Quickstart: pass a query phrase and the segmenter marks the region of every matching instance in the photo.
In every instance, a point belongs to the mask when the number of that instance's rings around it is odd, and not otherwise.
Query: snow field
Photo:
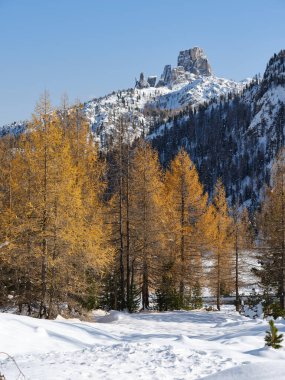
[[[264,338],[268,323],[260,319],[252,320],[242,316],[233,311],[226,309],[220,312],[193,311],[189,312],[141,313],[129,315],[124,313],[112,312],[105,316],[103,312],[93,313],[94,322],[82,322],[76,319],[68,320],[61,318],[54,321],[41,320],[10,314],[0,314],[0,350],[14,356],[26,379],[39,380],[67,379],[130,380],[138,379],[151,380],[185,380],[200,379],[210,375],[209,379],[236,379],[241,380],[260,379],[285,379],[285,349],[275,350],[264,346]],[[7,380],[20,379],[18,370],[11,360],[0,354],[0,372],[6,376]],[[279,320],[275,322],[281,332],[285,332],[285,321]]]

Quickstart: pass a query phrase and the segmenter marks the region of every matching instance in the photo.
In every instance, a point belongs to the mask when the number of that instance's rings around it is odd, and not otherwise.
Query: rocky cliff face
[[[205,54],[203,50],[199,47],[195,47],[188,50],[182,51],[179,52],[178,61],[178,66],[173,68],[169,65],[165,65],[163,72],[159,81],[157,87],[167,86],[171,88],[177,84],[185,82],[190,82],[200,77],[208,77],[213,75],[211,67]]]
[[[178,66],[182,66],[185,70],[193,74],[203,76],[209,76],[213,74],[212,71],[211,67],[205,54],[203,50],[204,49],[198,48],[200,47],[195,47],[188,50],[180,51],[178,58]]]

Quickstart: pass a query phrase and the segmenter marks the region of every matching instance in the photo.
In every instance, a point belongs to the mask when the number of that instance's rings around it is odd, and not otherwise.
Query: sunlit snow
[[[1,350],[14,356],[26,379],[41,380],[62,379],[131,380],[138,379],[151,380],[172,379],[181,380],[200,379],[210,375],[210,379],[236,379],[241,380],[260,379],[285,379],[285,349],[275,350],[264,346],[264,337],[268,323],[262,319],[251,320],[229,309],[224,309],[220,312],[194,311],[190,312],[140,313],[130,315],[113,311],[104,317],[104,312],[95,313],[92,317],[92,322],[82,322],[78,320],[65,320],[61,318],[54,321],[42,320],[8,314],[0,314],[0,334]],[[19,371],[12,361],[1,354],[0,372],[8,379],[16,379]],[[276,324],[281,332],[285,332],[285,321],[278,320]]]

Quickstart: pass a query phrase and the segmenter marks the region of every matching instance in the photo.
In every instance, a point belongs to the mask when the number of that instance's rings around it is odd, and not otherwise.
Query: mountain
[[[280,147],[284,146],[285,110],[285,50],[281,51],[270,59],[262,78],[257,77],[245,86],[242,92],[229,94],[225,97],[216,98],[194,110],[190,107],[171,117],[166,122],[157,124],[152,129],[148,138],[159,152],[161,160],[165,165],[183,145],[189,153],[192,159],[197,165],[201,178],[207,190],[211,193],[216,180],[221,177],[226,187],[229,201],[233,203],[238,202],[256,208],[259,202],[265,184],[270,182],[270,169]]]
[[[94,99],[85,103],[85,111],[95,135],[103,146],[108,144],[108,140],[113,134],[115,121],[122,115],[126,115],[131,119],[134,126],[132,130],[132,139],[141,135],[143,130],[147,134],[153,122],[156,115],[155,122],[157,122],[161,116],[161,112],[167,111],[175,113],[190,105],[195,106],[208,100],[228,94],[230,92],[239,93],[248,81],[239,82],[217,77],[213,74],[211,67],[205,54],[201,48],[195,47],[188,50],[180,51],[177,60],[178,66],[172,68],[170,64],[165,66],[159,80],[157,82],[157,76],[150,76],[146,79],[143,73],[141,73],[138,81],[137,79],[134,88],[115,92],[103,97]]]
[[[211,194],[215,183],[220,176],[225,184],[229,202],[239,202],[254,208],[258,206],[264,185],[270,181],[270,169],[280,147],[285,145],[284,137],[285,117],[285,51],[281,50],[270,59],[262,78],[256,76],[253,80],[246,80],[242,82],[236,82],[215,76],[205,54],[201,48],[196,47],[178,53],[177,67],[165,66],[158,80],[156,76],[147,76],[141,73],[133,88],[116,92],[84,103],[84,109],[95,137],[99,141],[101,148],[107,149],[114,133],[116,123],[121,116],[126,116],[130,121],[129,131],[131,140],[144,134],[159,152],[161,162],[166,166],[181,147],[185,147],[198,169],[206,190]],[[2,128],[2,134],[7,134],[11,129],[13,133],[20,133],[24,130],[26,123],[12,123]]]
[[[178,52],[177,67],[172,67],[166,64],[158,81],[156,76],[149,76],[146,80],[143,73],[140,74],[139,80],[136,80],[134,87],[126,90],[120,90],[99,98],[93,99],[84,103],[84,109],[92,130],[96,139],[100,142],[101,146],[107,146],[109,138],[111,138],[114,130],[114,124],[122,114],[132,120],[131,138],[133,139],[141,135],[143,131],[146,135],[154,121],[159,122],[162,113],[176,113],[190,105],[195,106],[208,100],[228,94],[230,92],[240,92],[248,81],[238,82],[231,80],[216,77],[213,73],[212,69],[204,52],[201,48],[197,47],[192,47],[194,48]],[[15,122],[11,124],[3,126],[0,133],[3,135],[12,130],[13,133],[19,133],[25,126],[28,122]]]

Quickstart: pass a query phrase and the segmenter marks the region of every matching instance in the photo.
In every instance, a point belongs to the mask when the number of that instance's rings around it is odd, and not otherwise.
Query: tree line
[[[284,280],[285,222],[281,216],[285,209],[285,198],[279,187],[275,200],[274,195],[278,180],[268,193],[257,219],[260,227],[254,229],[246,208],[237,205],[229,210],[222,181],[218,179],[211,200],[203,188],[196,168],[185,150],[180,150],[165,170],[161,167],[158,154],[147,140],[140,138],[131,142],[130,128],[134,128],[131,120],[122,117],[115,125],[108,152],[100,152],[84,116],[83,107],[80,103],[70,108],[64,103],[60,110],[53,111],[46,93],[37,106],[35,113],[25,132],[19,135],[8,134],[0,140],[0,301],[2,307],[17,307],[18,311],[43,318],[52,318],[59,313],[95,307],[133,311],[152,308],[162,310],[187,309],[201,307],[202,288],[210,288],[219,309],[222,295],[235,293],[237,311],[240,306],[240,278],[247,250],[252,249],[254,240],[260,242],[255,245],[261,264],[257,271],[263,285],[275,287],[284,310]]]

